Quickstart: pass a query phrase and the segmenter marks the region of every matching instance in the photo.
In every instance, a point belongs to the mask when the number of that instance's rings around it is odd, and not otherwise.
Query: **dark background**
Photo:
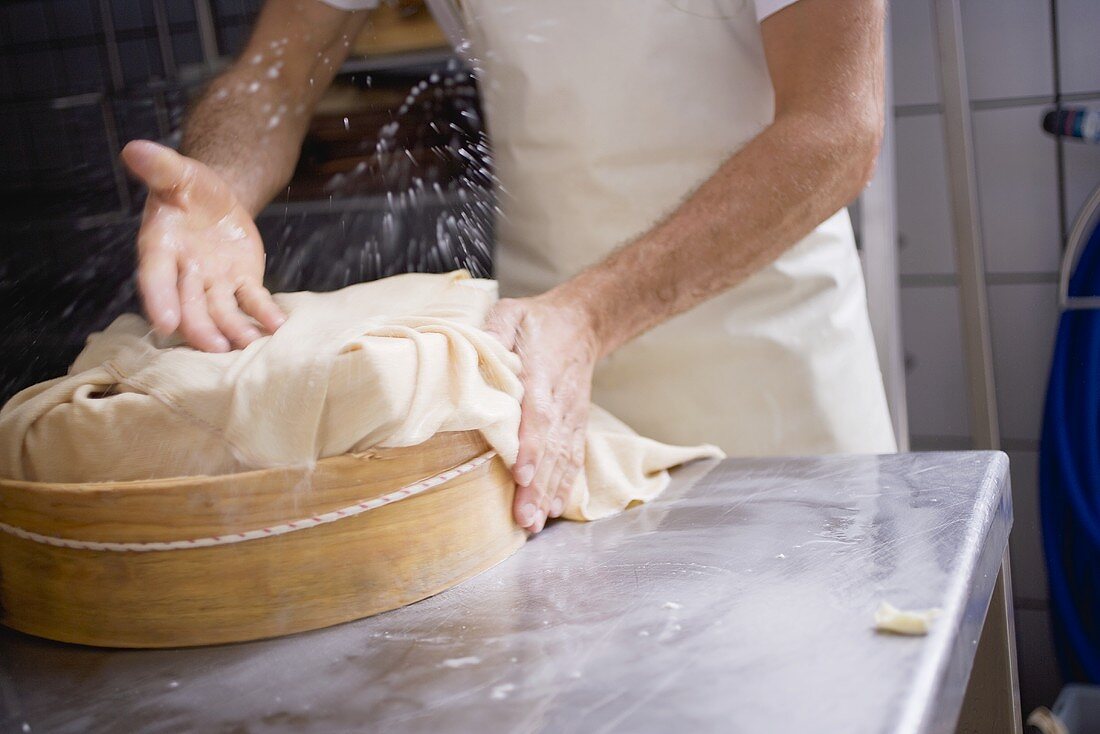
[[[129,139],[146,138],[174,143],[188,102],[217,69],[242,49],[262,0],[21,0],[0,4],[0,292],[4,316],[0,345],[0,403],[27,385],[62,374],[89,335],[123,312],[138,310],[133,281],[134,245],[144,193],[117,165],[117,152]],[[325,290],[406,270],[445,271],[461,265],[483,275],[490,269],[491,197],[484,169],[487,165],[475,84],[448,50],[347,63],[337,83],[375,96],[369,111],[352,115],[348,142],[332,141],[332,119],[316,118],[299,170],[286,195],[257,218],[268,252],[268,286],[274,290]],[[353,168],[357,146],[365,154],[375,150],[381,125],[400,119],[402,134],[390,158],[356,175],[333,175],[343,166]],[[439,81],[403,113],[387,107],[387,99],[401,96],[434,73]],[[438,150],[465,148],[477,163],[455,156],[441,164],[429,163],[431,145]],[[434,141],[425,124],[431,118],[457,123]],[[209,8],[208,53],[204,54],[202,9]]]

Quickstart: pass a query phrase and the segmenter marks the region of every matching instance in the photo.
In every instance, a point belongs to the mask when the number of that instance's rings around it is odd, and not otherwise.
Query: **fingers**
[[[188,343],[201,350],[217,352],[226,351],[232,347],[243,348],[264,335],[245,314],[253,316],[268,332],[273,332],[287,320],[267,290],[258,284],[246,283],[234,293],[229,286],[208,285],[198,264],[192,261],[180,271],[175,251],[139,247],[142,252],[138,268],[138,285],[147,315],[158,333],[167,337],[178,329]]]
[[[584,460],[584,446],[594,355],[587,350],[573,322],[562,318],[556,307],[547,308],[536,299],[503,300],[487,315],[484,328],[520,358],[523,368],[520,376],[524,389],[520,407],[519,446],[512,473],[517,487],[512,511],[517,524],[532,533],[540,532],[548,518],[561,516],[565,512]]]
[[[179,280],[179,291],[181,306],[181,316],[180,331],[189,344],[204,351],[213,352],[228,352],[231,346],[211,317],[208,308],[208,302],[201,275],[196,265],[189,264],[184,267]]]
[[[533,525],[527,529],[534,533],[538,533],[543,529],[550,510],[550,506],[554,496],[555,484],[560,478],[561,448],[556,437],[552,437],[537,470],[535,478],[529,488],[535,495],[535,503],[537,507],[537,516]]]
[[[564,506],[564,501],[558,496],[562,479],[566,472],[566,467],[569,461],[568,451],[562,451],[562,447],[555,446],[556,452],[556,461],[544,461],[545,472],[542,477],[536,477],[535,486],[540,488],[539,517],[531,532],[538,533],[543,529],[548,518],[552,516],[555,508],[559,517]]]
[[[181,316],[181,310],[178,288],[178,267],[176,259],[171,253],[155,252],[142,256],[138,268],[138,288],[148,316],[155,330],[163,336],[169,336],[179,327]]]
[[[579,454],[569,445],[556,437],[550,437],[535,477],[527,487],[517,487],[516,502],[516,522],[530,532],[537,533],[543,529],[548,518],[560,517],[564,512],[571,498],[572,488],[576,482],[583,462],[583,450]]]
[[[521,420],[519,430],[519,448],[513,472],[516,483],[522,487],[531,486],[545,452],[547,442],[556,423],[555,406],[548,386],[540,379],[536,377],[526,381],[524,394],[521,403]]]
[[[127,168],[151,190],[139,239],[139,287],[151,321],[158,332],[168,334],[178,329],[192,346],[207,351],[227,351],[231,346],[245,347],[263,334],[247,316],[253,316],[267,331],[274,332],[286,319],[253,272],[262,269],[262,245],[247,212],[243,211],[224,182],[208,168],[162,145],[139,139],[124,147],[121,157]],[[243,245],[217,257],[213,249],[221,240]]]
[[[547,519],[561,517],[570,502],[573,490],[583,466],[584,458],[584,442],[586,431],[583,427],[573,431],[569,442],[554,448],[557,458],[554,468],[542,489],[539,517],[532,531],[537,533],[542,530]],[[539,487],[539,478],[535,479],[534,485]]]
[[[549,391],[544,389],[537,382],[528,382],[521,405],[521,416],[519,432],[519,449],[513,471],[513,476],[517,486],[515,501],[515,519],[520,526],[530,530],[538,523],[543,504],[541,488],[546,482],[536,483],[536,475],[542,464],[553,420]]]
[[[533,533],[540,532],[548,518],[561,516],[569,502],[572,488],[583,466],[586,431],[586,411],[582,405],[578,406],[569,394],[563,393],[560,400],[549,398],[540,380],[529,383],[521,409],[520,445],[514,472],[517,488],[514,506],[515,519],[520,526]]]
[[[152,191],[167,199],[175,198],[186,186],[194,172],[187,159],[168,147],[146,140],[136,140],[126,144],[121,153],[121,157],[128,170]]]
[[[209,314],[217,328],[236,348],[244,348],[262,336],[261,332],[247,319],[238,306],[238,300],[227,287],[215,287],[207,291],[206,295]]]
[[[586,425],[582,425],[574,430],[570,449],[568,453],[563,455],[562,462],[562,473],[555,487],[554,496],[549,505],[549,517],[556,518],[562,515],[571,502],[574,489],[583,470],[585,457],[585,444],[587,429]]]
[[[286,317],[276,304],[267,290],[258,284],[246,283],[234,293],[227,288],[218,287],[210,289],[207,294],[208,305],[214,322],[224,335],[238,348],[244,348],[263,335],[245,315],[251,315],[271,334],[285,322]]]
[[[260,286],[247,286],[235,295],[226,287],[213,287],[207,290],[198,267],[191,264],[180,276],[178,282],[178,297],[174,288],[171,293],[182,316],[177,318],[179,328],[185,339],[193,346],[204,351],[223,352],[233,348],[244,348],[264,335],[241,311],[240,294],[246,290],[261,291],[266,295],[272,309],[265,313],[267,322],[273,325],[272,331],[285,320],[282,313],[270,298],[270,294]],[[161,333],[171,333],[177,326],[173,325]],[[250,303],[255,308],[265,308],[265,304]],[[158,291],[157,297],[164,297]]]
[[[286,316],[273,299],[269,291],[261,285],[248,283],[239,288],[236,293],[236,299],[243,311],[254,318],[271,334],[286,322]]]

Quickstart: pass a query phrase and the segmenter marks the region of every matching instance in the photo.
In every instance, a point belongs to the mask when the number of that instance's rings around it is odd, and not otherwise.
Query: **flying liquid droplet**
[[[492,700],[502,700],[506,698],[508,694],[516,688],[515,684],[507,683],[496,686],[492,689],[491,696]]]

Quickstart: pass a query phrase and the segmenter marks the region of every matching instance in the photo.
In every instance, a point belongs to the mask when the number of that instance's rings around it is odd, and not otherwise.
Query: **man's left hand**
[[[600,352],[598,340],[587,312],[573,299],[562,298],[552,291],[538,297],[501,300],[487,316],[485,329],[520,357],[522,365],[521,379],[524,386],[519,433],[519,452],[512,472],[517,486],[513,511],[518,524],[533,534],[541,531],[548,517],[559,517],[568,505],[578,476],[584,465],[587,421],[593,371]]]

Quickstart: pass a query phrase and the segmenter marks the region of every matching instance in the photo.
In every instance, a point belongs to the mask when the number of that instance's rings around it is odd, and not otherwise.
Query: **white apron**
[[[774,99],[753,4],[750,0],[464,0],[463,9],[485,105],[503,211],[497,230],[496,273],[504,296],[525,296],[543,292],[605,257],[613,248],[649,229],[772,120]],[[842,209],[772,264],[734,288],[644,334],[600,363],[595,374],[593,399],[645,435],[672,443],[714,443],[732,455],[812,454],[834,452],[894,452],[896,448],[868,317],[862,273],[848,216]]]

